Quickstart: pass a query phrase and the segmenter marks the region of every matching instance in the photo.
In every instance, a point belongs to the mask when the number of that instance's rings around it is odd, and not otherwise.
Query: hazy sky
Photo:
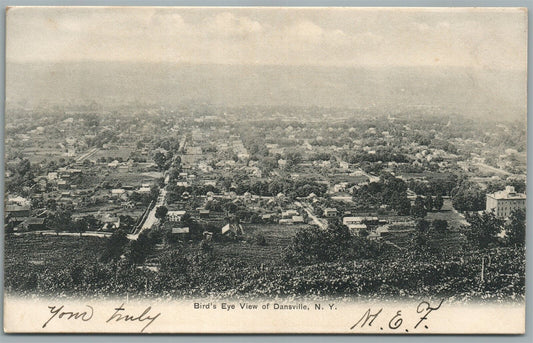
[[[39,8],[11,8],[7,15],[7,62],[115,61],[238,64],[368,66],[382,65],[393,66],[461,66],[494,69],[526,69],[527,12],[517,9],[387,9],[219,8]]]

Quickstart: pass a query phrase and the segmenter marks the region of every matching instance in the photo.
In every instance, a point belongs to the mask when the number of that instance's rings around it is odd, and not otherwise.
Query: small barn
[[[293,216],[292,218],[292,222],[293,224],[304,223],[305,221],[304,222],[304,217],[302,216]]]
[[[166,216],[169,222],[177,222],[181,221],[181,219],[186,213],[186,211],[180,210],[172,210],[167,212],[167,216]]]
[[[106,231],[118,229],[120,226],[120,217],[109,215],[105,215],[101,220],[104,225],[103,226],[101,230]]]
[[[337,216],[338,212],[336,208],[328,208],[324,209],[324,217],[329,218],[333,218]]]
[[[38,218],[30,217],[22,223],[23,228],[28,231],[33,231],[44,230],[45,228],[45,219],[43,218]]]
[[[180,227],[178,228],[172,228],[171,232],[172,238],[177,239],[186,239],[190,238],[190,231],[189,227]]]
[[[206,209],[201,209],[200,211],[199,209],[199,214],[200,218],[209,218],[210,215],[210,211]]]
[[[225,236],[232,237],[240,236],[244,235],[244,231],[242,226],[241,224],[227,223],[221,230],[221,234]]]

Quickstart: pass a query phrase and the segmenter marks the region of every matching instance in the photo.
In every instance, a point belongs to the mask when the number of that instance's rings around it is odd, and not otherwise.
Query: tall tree
[[[161,220],[162,221],[164,220],[168,212],[168,208],[165,206],[160,206],[156,208],[155,217]]]
[[[424,206],[425,208],[428,212],[432,210],[434,206],[433,199],[431,195],[427,195],[424,200]]]
[[[502,231],[504,220],[499,218],[492,212],[485,212],[481,214],[477,213],[469,214],[468,212],[465,216],[466,221],[468,222],[469,226],[465,227],[466,231],[466,235],[470,243],[476,247],[482,249],[486,248],[496,243],[498,239],[497,235]]]
[[[448,226],[448,224],[447,220],[437,219],[435,219],[432,224],[433,224],[433,228],[438,232],[441,233],[445,233]]]
[[[437,194],[436,198],[434,200],[433,205],[436,210],[439,211],[442,209],[444,202],[443,198],[441,194]]]
[[[131,241],[130,248],[130,252],[129,257],[131,262],[135,264],[141,264],[145,262],[147,257],[152,253],[155,247],[155,243],[146,230],[138,236],[137,240]]]
[[[477,185],[470,182],[462,182],[453,190],[452,197],[452,203],[455,209],[461,212],[468,211],[480,211],[485,209],[485,205],[486,197],[484,192]]]
[[[416,231],[422,233],[426,233],[428,230],[429,232],[430,225],[431,224],[427,221],[423,219],[419,220],[418,220],[415,227]]]
[[[411,215],[416,218],[423,218],[425,217],[427,213],[426,209],[424,205],[424,200],[419,196],[417,196],[413,205],[411,208]]]
[[[107,242],[106,247],[102,256],[102,260],[105,262],[119,259],[124,252],[124,248],[128,242],[127,234],[125,230],[119,229],[113,233]]]
[[[411,210],[411,206],[410,201],[407,197],[406,194],[403,194],[400,198],[399,196],[399,200],[397,204],[396,210],[399,216],[400,215],[409,215]]]
[[[167,159],[164,153],[163,153],[159,151],[157,152],[156,152],[153,158],[154,162],[156,163],[158,167],[161,171],[165,169],[166,165]]]
[[[516,210],[512,212],[508,222],[506,223],[505,228],[506,233],[508,240],[509,245],[515,245],[522,246],[525,244],[526,224],[526,215],[524,210]]]

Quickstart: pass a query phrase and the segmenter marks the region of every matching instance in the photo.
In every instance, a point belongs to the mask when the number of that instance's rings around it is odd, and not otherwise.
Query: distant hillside
[[[359,108],[374,107],[389,111],[400,111],[416,106],[438,108],[442,111],[456,112],[469,116],[501,119],[505,116],[513,119],[525,117],[526,87],[526,76],[524,72],[511,72],[476,70],[463,68],[410,67],[382,68],[363,68],[272,66],[245,66],[121,63],[88,63],[35,64],[8,64],[6,73],[7,95],[8,104],[30,107],[43,103],[89,103],[93,101],[108,106],[134,102],[174,105],[196,103],[231,106],[248,105],[309,105]]]

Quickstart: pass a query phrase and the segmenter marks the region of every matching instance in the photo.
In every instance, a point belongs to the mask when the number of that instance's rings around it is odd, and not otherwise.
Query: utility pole
[[[481,273],[481,283],[484,283],[484,266],[485,256],[482,257]]]
[[[488,265],[492,264],[491,263],[491,256],[489,255],[483,255],[482,257],[481,274],[481,283],[485,282],[484,281],[485,258],[486,256],[488,259]]]

